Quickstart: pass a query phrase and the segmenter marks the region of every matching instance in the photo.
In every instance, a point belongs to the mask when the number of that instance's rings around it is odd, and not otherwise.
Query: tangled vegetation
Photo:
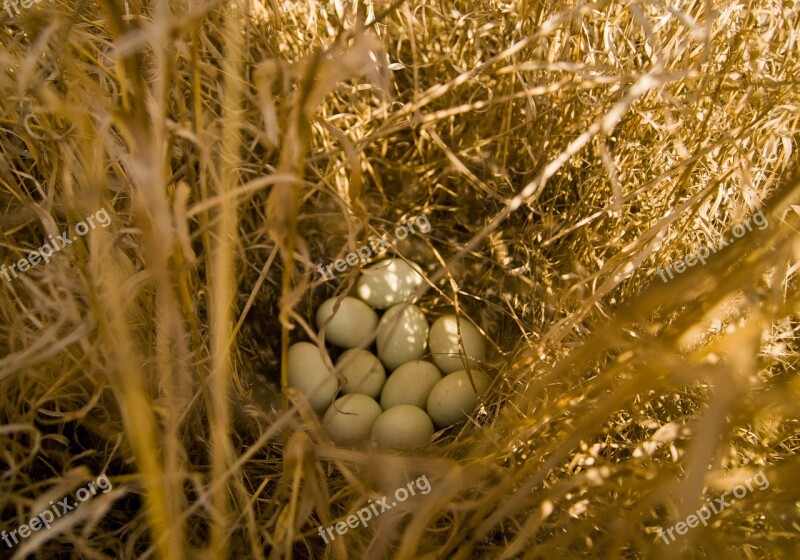
[[[798,6],[790,2],[578,2],[401,0],[393,2],[289,1],[55,0],[0,11],[0,203],[0,264],[17,267],[0,279],[0,529],[10,532],[104,474],[110,487],[12,546],[0,540],[0,558],[444,558],[795,558],[800,547],[798,321],[800,67]],[[289,343],[316,339],[312,313],[323,299],[352,289],[359,267],[325,280],[317,269],[420,214],[428,217],[432,230],[403,240],[392,250],[423,265],[428,282],[420,304],[429,313],[461,310],[483,328],[493,348],[485,369],[494,375],[489,395],[468,422],[438,432],[431,446],[403,454],[331,446],[303,399],[280,383]],[[317,533],[424,475],[431,488],[329,543]],[[670,542],[661,534],[759,473],[768,481]],[[32,254],[102,210],[110,218],[34,266]],[[671,278],[661,271],[706,247],[721,248]],[[760,210],[766,225],[743,229]]]

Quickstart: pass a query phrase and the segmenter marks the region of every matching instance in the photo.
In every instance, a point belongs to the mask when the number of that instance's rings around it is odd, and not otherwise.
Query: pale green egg
[[[373,425],[378,417],[383,413],[378,402],[366,395],[354,393],[339,398],[331,405],[325,413],[322,422],[324,430],[335,443],[342,445],[351,445],[367,440],[370,435]]]
[[[421,268],[415,263],[398,258],[391,258],[378,262],[363,270],[357,284],[357,292],[360,298],[376,309],[385,309],[393,305],[408,301],[416,290],[421,286],[424,280],[421,274]]]
[[[332,403],[338,388],[338,378],[328,370],[325,365],[319,349],[316,345],[306,342],[299,342],[289,347],[287,360],[288,378],[288,385],[297,389],[308,399],[310,405],[317,413],[321,413]]]
[[[478,393],[473,388],[466,370],[457,371],[444,376],[432,389],[427,402],[427,411],[437,427],[445,427],[465,419],[468,415],[472,413],[477,405],[479,396],[486,392],[490,384],[490,378],[483,372],[475,368],[471,368],[472,378]]]
[[[385,411],[379,416],[372,427],[371,438],[372,443],[380,448],[412,449],[422,447],[429,443],[434,432],[434,427],[430,417],[420,408],[412,405],[402,404]]]
[[[340,302],[339,306],[335,313],[333,311],[338,298],[331,298],[322,303],[317,311],[316,318],[317,329],[322,330],[326,320],[333,314],[333,318],[325,328],[325,340],[333,345],[345,348],[352,348],[358,346],[367,346],[372,343],[378,321],[378,317],[374,310],[360,300],[352,297],[343,297]]]
[[[398,368],[389,376],[383,387],[380,400],[380,404],[384,410],[403,404],[412,405],[425,410],[428,396],[433,387],[442,377],[438,368],[429,362],[422,360],[405,363]]]
[[[360,393],[375,398],[380,394],[386,380],[385,370],[379,359],[369,351],[355,348],[343,352],[336,364],[337,370],[347,379],[341,393],[347,394],[352,393]]]
[[[389,370],[393,370],[407,362],[419,359],[425,354],[429,329],[427,320],[424,314],[416,305],[404,303],[391,307],[384,315],[378,324],[376,340],[378,356]]]
[[[470,360],[470,367],[476,365],[477,361],[482,360],[486,354],[486,341],[476,327],[466,319],[462,318],[457,322],[456,315],[450,314],[441,317],[434,322],[430,330],[429,345],[433,361],[445,374],[466,368],[465,359]],[[464,354],[462,357],[458,333],[459,323]]]

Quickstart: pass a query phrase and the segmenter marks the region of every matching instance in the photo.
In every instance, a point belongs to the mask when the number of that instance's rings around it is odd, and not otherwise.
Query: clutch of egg
[[[323,428],[332,441],[340,445],[357,445],[370,439],[372,446],[409,450],[429,444],[435,427],[443,428],[465,419],[477,406],[480,395],[488,389],[491,379],[479,368],[479,362],[485,358],[486,344],[478,329],[465,318],[450,314],[438,318],[430,328],[424,312],[412,302],[413,293],[424,282],[419,265],[392,257],[363,270],[356,287],[357,297],[330,298],[321,304],[316,315],[316,326],[327,343],[345,349],[334,365],[326,362],[319,347],[307,342],[298,342],[290,347],[288,357],[288,384],[303,394],[313,409],[322,416]],[[378,355],[366,349],[374,340]],[[380,320],[374,309],[386,310]]]

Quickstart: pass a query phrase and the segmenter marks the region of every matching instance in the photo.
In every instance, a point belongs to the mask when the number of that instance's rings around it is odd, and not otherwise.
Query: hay
[[[105,207],[111,219],[9,282],[0,275],[0,349],[1,529],[10,531],[104,472],[114,486],[12,548],[0,541],[1,557],[116,558],[792,558],[798,547],[797,235],[798,76],[796,7],[775,1],[657,4],[414,1],[351,6],[343,2],[158,2],[41,2],[16,14],[1,13],[0,141],[1,263],[8,267]],[[485,367],[496,376],[490,395],[469,422],[441,432],[429,450],[401,455],[331,447],[300,398],[281,388],[281,357],[291,341],[316,339],[311,318],[321,300],[352,288],[357,268],[323,282],[316,269],[418,215],[427,215],[433,230],[398,243],[397,252],[425,265],[429,282],[420,305],[433,315],[457,308],[485,328],[494,352]],[[317,533],[424,475],[431,487],[327,545]],[[770,481],[667,545],[660,534],[720,495],[761,473]],[[760,209],[768,222],[665,283],[658,270],[727,238]]]

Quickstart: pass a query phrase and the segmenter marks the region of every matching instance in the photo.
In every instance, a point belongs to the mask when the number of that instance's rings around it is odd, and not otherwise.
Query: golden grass
[[[264,2],[42,2],[2,20],[0,96],[0,264],[9,265],[104,206],[113,219],[10,283],[0,276],[0,462],[0,530],[10,531],[103,472],[115,486],[10,550],[0,540],[0,557],[89,558],[795,558],[800,544],[798,477],[798,243],[800,175],[796,173],[800,110],[797,7],[776,1],[647,3],[435,2]],[[434,229],[398,244],[398,252],[425,265],[429,282],[420,305],[432,315],[458,308],[482,325],[493,346],[491,394],[468,423],[443,431],[423,453],[401,455],[331,447],[310,410],[286,386],[281,357],[294,340],[316,340],[312,313],[321,300],[352,288],[357,269],[322,283],[316,269],[419,214],[427,215]],[[326,545],[317,532],[424,474],[433,488]],[[761,470],[770,482],[666,546],[658,533]],[[761,208],[769,222],[665,284],[656,270],[718,241]]]

